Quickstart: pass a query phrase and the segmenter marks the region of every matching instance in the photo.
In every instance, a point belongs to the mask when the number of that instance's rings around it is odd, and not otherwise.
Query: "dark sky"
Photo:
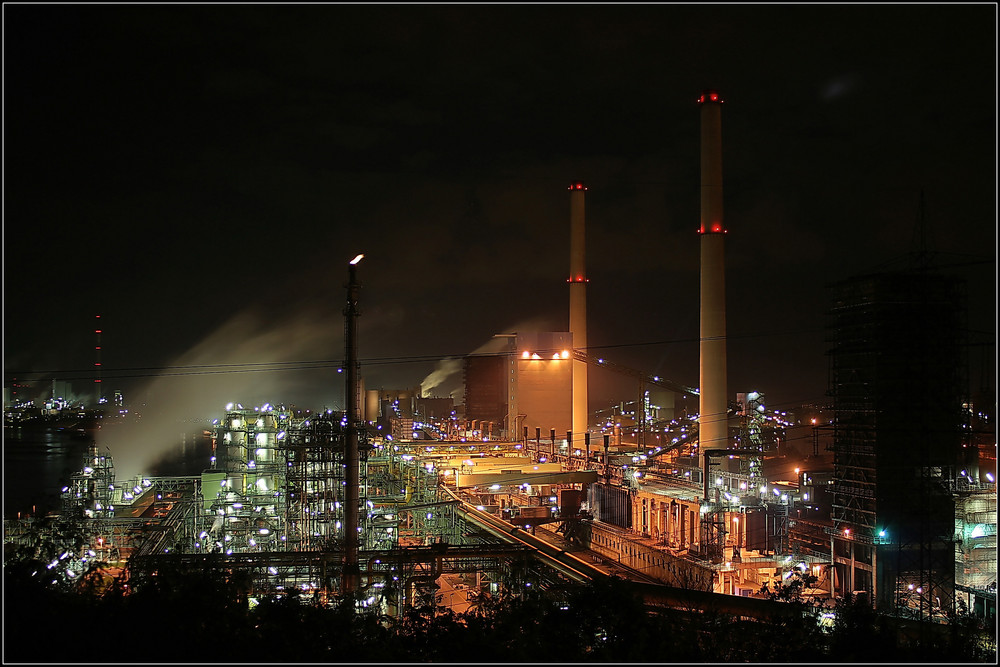
[[[996,245],[996,5],[964,5],[22,5],[4,4],[4,379],[92,378],[94,314],[101,313],[104,386],[144,397],[162,367],[194,387],[211,385],[236,400],[337,407],[344,383],[325,361],[342,360],[347,261],[363,251],[359,346],[367,388],[415,387],[446,357],[470,354],[501,332],[568,328],[569,181],[586,181],[589,344],[613,361],[694,386],[698,381],[699,92],[710,87],[722,91],[730,392],[760,390],[776,408],[821,401],[827,389],[827,284],[896,263],[918,249],[921,218],[927,250],[970,280],[970,326],[989,349],[985,382],[995,387]],[[214,389],[205,393],[209,415],[220,411]]]

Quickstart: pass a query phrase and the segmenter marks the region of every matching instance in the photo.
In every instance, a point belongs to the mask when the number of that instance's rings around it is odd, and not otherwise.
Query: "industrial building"
[[[506,438],[519,438],[526,428],[529,435],[539,431],[547,436],[553,430],[562,440],[572,429],[573,407],[572,403],[574,366],[572,336],[569,332],[529,332],[503,335],[505,349],[493,355],[470,355],[464,359],[465,385],[465,419],[496,425],[498,434],[502,432]],[[579,444],[586,427],[573,438]],[[570,444],[564,440],[561,445],[564,449]]]
[[[511,360],[514,350],[510,349],[504,353],[489,355],[470,355],[463,360],[464,382],[464,417],[468,420],[484,423],[499,425],[507,436],[517,432],[517,427],[521,422],[516,411],[511,416],[510,403],[512,379]]]

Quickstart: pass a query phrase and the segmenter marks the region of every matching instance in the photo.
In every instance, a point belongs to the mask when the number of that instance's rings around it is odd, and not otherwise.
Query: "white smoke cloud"
[[[128,480],[139,474],[149,474],[151,466],[181,448],[184,434],[208,428],[212,419],[223,415],[227,402],[238,402],[249,408],[269,403],[286,404],[322,399],[330,408],[343,400],[343,375],[337,372],[336,364],[317,364],[315,360],[331,360],[330,350],[339,350],[342,329],[330,314],[325,317],[317,312],[288,314],[269,320],[251,310],[236,315],[201,342],[172,362],[170,369],[149,381],[128,400],[133,412],[141,412],[141,419],[134,423],[117,424],[98,432],[98,444],[111,450],[118,480]]]
[[[433,395],[433,390],[438,387],[444,384],[451,378],[457,374],[462,372],[463,365],[461,359],[447,358],[438,362],[434,370],[420,383],[422,395],[427,396]]]

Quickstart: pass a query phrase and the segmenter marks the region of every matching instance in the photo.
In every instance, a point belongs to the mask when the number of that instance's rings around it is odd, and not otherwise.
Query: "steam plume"
[[[329,406],[342,399],[342,382],[334,367],[327,365],[311,369],[292,363],[281,366],[276,364],[312,359],[330,359],[330,350],[339,350],[340,325],[331,314],[324,316],[315,312],[292,314],[269,320],[250,310],[236,315],[218,329],[171,364],[173,369],[151,380],[137,392],[141,405],[132,400],[133,412],[141,412],[141,419],[98,431],[98,445],[109,448],[114,459],[117,479],[128,480],[141,473],[148,474],[152,466],[180,447],[182,434],[210,427],[211,419],[221,416],[228,402],[238,402],[249,408],[267,403],[280,404],[314,399],[316,388],[306,397],[307,381],[316,386]]]

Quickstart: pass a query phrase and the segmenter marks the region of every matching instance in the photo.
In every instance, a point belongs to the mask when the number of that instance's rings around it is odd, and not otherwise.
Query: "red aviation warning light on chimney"
[[[725,234],[722,206],[722,161],[721,138],[721,106],[724,101],[717,90],[707,89],[698,97],[698,102],[701,106],[701,219],[699,234]]]
[[[590,281],[584,276],[583,233],[583,206],[582,199],[573,201],[571,207],[580,209],[577,213],[571,213],[571,217],[575,215],[579,216],[579,222],[571,221],[571,274],[567,281],[569,283],[585,283]],[[568,189],[572,192],[585,192],[587,188],[582,181],[572,181]]]

